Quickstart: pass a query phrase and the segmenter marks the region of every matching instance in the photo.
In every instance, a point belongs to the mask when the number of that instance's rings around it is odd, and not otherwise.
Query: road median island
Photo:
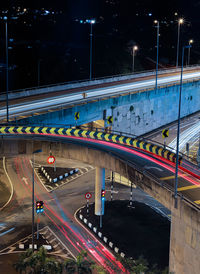
[[[161,269],[163,269],[169,265],[169,250],[170,228],[170,223],[168,219],[160,215],[153,209],[142,203],[134,202],[132,207],[129,207],[129,201],[118,201],[106,202],[105,209],[105,214],[103,217],[103,225],[100,229],[100,217],[95,215],[94,214],[94,204],[89,205],[89,214],[87,214],[87,209],[84,207],[77,211],[76,215],[83,225],[89,229],[100,241],[117,255],[117,254],[122,257],[137,259],[142,255],[149,263],[152,267],[155,263]]]

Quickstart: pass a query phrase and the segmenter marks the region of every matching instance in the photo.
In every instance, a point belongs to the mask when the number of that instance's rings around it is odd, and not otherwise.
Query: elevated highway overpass
[[[133,75],[109,78],[87,82],[59,85],[48,87],[37,88],[30,90],[19,91],[14,93],[9,92],[9,114],[11,122],[17,120],[19,124],[40,124],[52,126],[59,125],[79,125],[101,119],[105,121],[105,126],[108,125],[107,120],[107,116],[113,116],[113,122],[112,126],[114,130],[140,135],[159,127],[172,122],[177,119],[177,105],[179,92],[180,76],[180,69],[174,69],[159,72],[158,85],[158,90],[155,92],[155,76],[154,72],[149,72]],[[183,117],[193,113],[200,109],[199,87],[200,67],[196,66],[184,69],[182,99],[182,115]],[[6,122],[6,107],[5,101],[1,103],[0,114],[0,122]],[[79,112],[79,119],[75,121],[75,112]],[[0,99],[5,100],[5,95],[2,95]]]
[[[114,171],[126,177],[164,205],[171,210],[172,214],[170,247],[170,271],[177,273],[198,273],[200,267],[198,257],[200,249],[199,241],[200,231],[199,221],[200,219],[200,183],[197,172],[197,176],[193,176],[189,170],[181,170],[181,165],[179,166],[178,207],[174,208],[174,197],[173,193],[175,165],[174,166],[173,153],[163,158],[165,151],[154,148],[154,153],[147,149],[148,145],[141,141],[138,145],[138,148],[134,147],[134,141],[127,137],[115,137],[116,143],[107,133],[95,133],[87,132],[71,129],[64,129],[41,128],[21,127],[0,127],[2,138],[0,150],[2,155],[11,155],[21,153],[26,153],[31,154],[34,149],[42,148],[44,154],[49,155],[49,143],[50,141],[52,150],[56,156],[75,159],[81,161],[86,162],[97,167],[109,169]],[[125,147],[124,140],[129,143],[131,145]],[[11,147],[11,150],[6,149]],[[142,150],[140,146],[143,146]]]

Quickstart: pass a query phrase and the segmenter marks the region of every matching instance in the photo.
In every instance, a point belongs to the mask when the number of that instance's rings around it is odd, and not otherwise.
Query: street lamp
[[[135,51],[139,50],[138,49],[138,46],[134,45],[136,46],[133,46],[133,59],[132,68],[132,72],[134,72],[134,63]]]
[[[158,71],[158,65],[159,51],[159,22],[160,21],[156,20],[154,22],[157,26],[156,25],[157,31],[157,54],[156,69],[156,78],[155,87],[155,91],[157,91],[157,85]]]
[[[92,29],[94,23],[95,24],[96,22],[93,18],[92,20],[88,20],[88,24],[89,22],[91,27],[90,30],[90,80],[92,80],[92,49],[93,51],[92,47],[93,43],[92,44],[93,40],[92,42],[93,36],[93,32],[92,34],[93,27]]]
[[[184,23],[184,22],[183,18],[179,18],[181,19],[178,19],[178,30],[177,45],[177,56],[176,63],[176,67],[178,67],[179,52],[179,47],[180,33],[180,25]]]
[[[32,250],[34,253],[34,175],[35,159],[35,154],[38,153],[42,152],[42,149],[38,149],[38,150],[33,151],[33,167],[32,182]]]
[[[5,41],[6,45],[5,43],[6,49],[6,100],[7,116],[7,124],[9,121],[9,111],[8,107],[9,109],[8,102],[8,92],[9,88],[8,83],[8,34],[7,19],[8,19],[6,16],[4,17],[3,18],[5,22]]]
[[[192,47],[189,47],[188,50],[188,65],[189,67],[190,59],[190,48]],[[193,39],[190,39],[189,41],[189,45],[190,45],[194,42]]]
[[[179,97],[178,114],[178,119],[177,136],[176,154],[176,159],[175,176],[175,183],[174,190],[175,206],[177,209],[177,196],[178,178],[178,170],[179,152],[179,144],[180,126],[180,118],[181,106],[181,102],[182,84],[183,72],[184,56],[184,52],[185,48],[191,48],[191,45],[187,45],[189,46],[184,46],[182,49],[182,62],[181,71],[180,86]]]
[[[90,74],[89,79],[92,80],[92,55],[94,54],[92,54],[93,36],[93,26],[96,22],[96,20],[94,19],[87,19],[85,20],[80,20],[81,25],[82,24],[89,23],[90,25]]]

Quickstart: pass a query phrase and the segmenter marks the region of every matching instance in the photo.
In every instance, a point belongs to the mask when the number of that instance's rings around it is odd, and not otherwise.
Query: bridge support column
[[[96,174],[95,191],[95,215],[99,215],[98,216],[102,215],[102,210],[101,191],[103,189],[105,189],[105,169],[103,168],[96,167]]]
[[[192,207],[188,204],[182,201],[180,197],[178,199],[178,208],[172,208],[171,212],[172,212],[171,228],[170,247],[170,254],[169,271],[176,274],[186,274],[190,273],[195,274],[200,274],[200,239],[200,211],[196,208]]]

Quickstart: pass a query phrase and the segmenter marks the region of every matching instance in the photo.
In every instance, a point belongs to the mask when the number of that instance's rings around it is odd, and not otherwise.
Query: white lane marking
[[[198,122],[194,125],[186,130],[180,134],[179,145],[179,149],[182,150],[185,148],[186,144],[187,143],[193,138],[198,134],[199,136],[200,126],[200,121]],[[176,147],[176,145],[177,139],[175,138],[172,142],[167,145],[172,148],[172,151],[175,151]]]
[[[24,184],[28,185],[28,182],[26,177],[23,177],[22,180],[26,183]]]
[[[67,248],[67,247],[58,237],[50,228],[51,227],[48,227],[49,231],[53,234],[60,243],[63,247],[64,246],[65,249],[70,253],[72,257],[76,260],[76,258],[70,250],[70,249]]]
[[[151,166],[144,166],[145,169],[155,169],[161,172],[164,170],[162,169],[157,167]]]
[[[3,158],[3,165],[4,171],[6,175],[11,186],[11,192],[10,196],[8,200],[3,206],[3,207],[0,208],[0,211],[5,207],[8,205],[11,200],[13,196],[14,190],[12,182],[7,172],[5,164],[5,155]]]
[[[43,186],[47,192],[50,192],[50,190],[48,190],[46,186],[45,187],[45,183],[44,185],[38,174],[36,171],[36,169],[34,169],[34,171],[40,182]],[[32,160],[29,160],[29,161],[31,165],[32,167],[33,165],[32,164]]]

